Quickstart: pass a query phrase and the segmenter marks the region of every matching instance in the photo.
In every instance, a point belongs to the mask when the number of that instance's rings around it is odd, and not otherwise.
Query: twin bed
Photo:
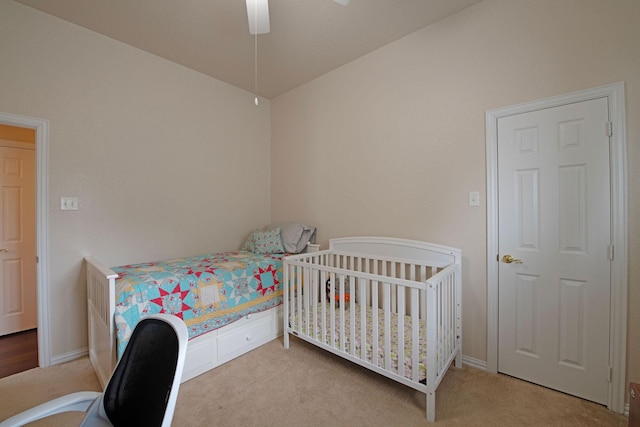
[[[102,387],[106,384],[138,320],[148,314],[169,313],[182,318],[187,326],[190,338],[182,380],[186,381],[278,337],[282,332],[282,254],[257,254],[246,251],[235,251],[202,256],[109,268],[95,258],[87,257],[89,356]]]
[[[411,240],[374,237],[332,239],[328,250],[290,255],[274,252],[272,247],[244,247],[245,251],[236,251],[182,259],[109,268],[94,258],[86,257],[87,271],[90,360],[102,385],[106,383],[136,321],[148,314],[167,312],[182,318],[188,326],[190,338],[182,381],[186,381],[268,342],[284,334],[284,347],[289,348],[291,334],[331,352],[426,394],[426,412],[428,421],[435,421],[435,391],[450,365],[461,366],[461,257],[460,250]]]

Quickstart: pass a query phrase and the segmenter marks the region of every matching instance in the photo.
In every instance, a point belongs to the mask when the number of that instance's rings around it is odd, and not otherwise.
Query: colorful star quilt
[[[190,339],[229,324],[249,314],[260,312],[282,304],[282,254],[256,254],[251,252],[237,251],[116,267],[111,269],[119,275],[116,281],[116,304],[115,313],[117,356],[121,356],[132,332],[139,320],[149,314],[170,313],[183,319],[188,327]]]

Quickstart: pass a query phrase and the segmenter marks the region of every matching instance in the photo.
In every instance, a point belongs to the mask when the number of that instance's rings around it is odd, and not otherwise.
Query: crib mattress
[[[373,309],[366,306],[366,336],[364,340],[361,334],[360,304],[346,304],[344,328],[345,334],[345,341],[344,352],[351,353],[352,346],[350,333],[351,327],[350,305],[353,305],[355,311],[355,352],[360,359],[362,344],[366,345],[366,361],[398,374],[398,351],[399,333],[402,332],[404,337],[404,376],[410,380],[414,362],[412,356],[413,341],[412,334],[412,320],[410,316],[404,316],[404,331],[399,330],[398,314],[391,313],[390,326],[390,348],[391,367],[385,366],[385,342],[384,311],[377,308],[378,320],[375,327],[373,321]],[[340,311],[336,307],[335,314],[335,329],[331,330],[331,318],[330,303],[318,303],[317,308],[318,321],[315,327],[315,336],[313,336],[313,313],[309,313],[311,328],[307,328],[306,317],[303,313],[302,331],[309,331],[309,335],[335,348],[342,349],[340,322]],[[424,383],[426,379],[426,359],[427,355],[426,334],[426,321],[419,321],[419,344],[418,369],[420,381]],[[378,336],[378,361],[374,364],[373,351],[373,337],[374,331]],[[321,319],[323,304],[326,310],[326,335],[323,340]],[[298,325],[297,317],[298,313],[294,309],[291,316],[293,324]],[[335,337],[335,346],[331,342],[331,336]]]

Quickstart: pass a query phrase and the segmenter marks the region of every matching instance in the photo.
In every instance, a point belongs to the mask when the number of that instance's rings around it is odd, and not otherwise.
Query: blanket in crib
[[[282,254],[258,254],[242,251],[236,251],[130,265],[112,268],[117,273],[115,318],[117,347],[117,357],[121,356],[135,326],[141,318],[149,314],[170,313],[183,319],[192,338],[231,323],[249,314],[260,312],[282,304]]]
[[[377,309],[377,324],[374,325],[372,307],[366,307],[366,337],[362,337],[361,330],[360,305],[354,303],[355,317],[355,338],[352,344],[350,335],[351,325],[351,304],[347,304],[344,314],[345,352],[351,353],[352,345],[355,345],[355,354],[360,358],[363,342],[366,347],[366,361],[387,370],[399,374],[398,365],[399,354],[398,350],[399,334],[403,334],[404,340],[404,377],[411,379],[412,368],[414,363],[418,363],[418,372],[420,381],[424,383],[426,379],[426,358],[427,354],[426,337],[426,320],[419,321],[419,345],[418,360],[414,361],[412,357],[413,340],[412,335],[412,320],[410,316],[404,316],[404,330],[399,330],[398,315],[392,312],[390,316],[390,366],[385,366],[385,341],[384,310]],[[318,303],[317,308],[317,320],[314,337],[314,327],[307,329],[306,318],[303,313],[303,324],[302,331],[307,331],[310,336],[336,348],[341,349],[340,309],[335,308],[335,329],[331,330],[331,303]],[[373,356],[373,337],[374,331],[378,336],[377,364]],[[322,314],[323,304],[326,311],[326,334],[322,340]],[[297,313],[294,309],[292,314],[293,320],[298,326]],[[312,313],[309,313],[310,323],[314,323]],[[332,336],[335,344],[331,342]]]

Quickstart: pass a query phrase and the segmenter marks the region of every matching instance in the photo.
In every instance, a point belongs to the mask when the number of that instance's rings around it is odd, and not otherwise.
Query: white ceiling
[[[331,0],[269,0],[271,33],[258,36],[258,94],[267,98],[272,98],[383,46],[474,4],[482,0],[351,0],[345,7]],[[251,92],[255,92],[254,37],[249,34],[245,0],[15,0],[21,3],[162,57]]]

